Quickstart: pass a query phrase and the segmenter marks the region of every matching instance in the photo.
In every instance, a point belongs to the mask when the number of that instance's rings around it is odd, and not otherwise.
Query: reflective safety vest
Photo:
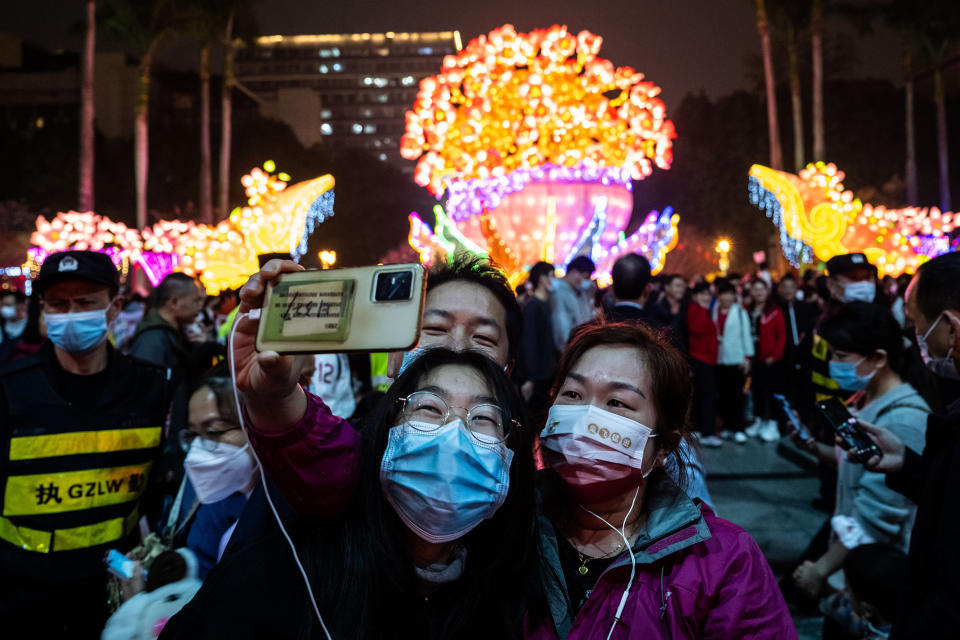
[[[370,353],[371,386],[373,390],[382,391],[387,391],[392,383],[392,379],[387,375],[389,354],[385,352]]]
[[[814,331],[813,338],[812,357],[812,367],[811,378],[816,402],[825,400],[831,397],[838,397],[842,399],[849,394],[842,391],[837,382],[830,377],[829,366],[829,343]]]
[[[139,504],[153,467],[160,454],[171,398],[170,370],[110,351],[107,380],[96,406],[79,407],[66,401],[53,386],[54,354],[49,346],[33,357],[17,361],[0,372],[0,576],[23,575],[45,580],[80,579],[102,573],[104,553],[111,547],[125,549],[139,517]]]

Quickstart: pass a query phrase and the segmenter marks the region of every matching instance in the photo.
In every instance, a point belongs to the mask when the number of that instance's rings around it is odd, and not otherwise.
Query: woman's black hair
[[[524,421],[522,400],[501,367],[479,353],[433,348],[426,351],[402,373],[370,415],[363,429],[363,454],[358,488],[342,519],[335,523],[318,519],[300,522],[297,533],[298,547],[303,558],[322,614],[333,638],[385,638],[430,636],[448,638],[522,638],[525,620],[536,621],[545,618],[547,610],[540,574],[540,558],[534,486],[533,433]],[[510,487],[506,500],[491,518],[481,523],[461,540],[467,551],[463,576],[430,596],[431,605],[424,607],[424,596],[405,540],[412,535],[383,496],[380,479],[380,464],[391,429],[400,422],[400,399],[419,389],[425,376],[447,364],[472,368],[484,379],[508,420],[517,420],[505,443],[515,453],[510,468]],[[304,637],[314,637],[315,616],[305,598]]]
[[[239,426],[239,418],[236,411],[233,382],[228,373],[215,368],[193,388],[191,395],[204,388],[209,389],[214,395],[220,417],[229,424]]]
[[[924,366],[917,349],[905,347],[902,329],[888,307],[873,303],[854,301],[842,305],[833,315],[825,319],[818,330],[821,335],[833,349],[868,356],[881,349],[886,352],[889,367],[905,381],[910,383],[933,408],[939,406],[939,398],[935,391],[937,387],[928,369]]]

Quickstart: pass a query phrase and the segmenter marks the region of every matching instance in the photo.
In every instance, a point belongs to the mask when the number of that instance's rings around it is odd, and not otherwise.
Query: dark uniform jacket
[[[72,375],[61,368],[49,343],[35,355],[6,365],[0,372],[0,577],[0,620],[32,615],[36,625],[64,613],[71,601],[52,604],[58,589],[81,584],[85,587],[70,593],[75,600],[105,601],[103,557],[108,549],[128,550],[138,541],[137,526],[151,474],[156,472],[168,416],[171,395],[170,370],[124,356],[108,346],[108,368],[91,376]],[[73,612],[70,618],[84,617],[84,612]],[[46,601],[52,609],[39,608]]]
[[[911,536],[907,579],[902,586],[897,619],[891,635],[892,640],[956,637],[960,628],[960,516],[960,400],[952,405],[946,416],[928,415],[925,449],[922,456],[907,448],[902,471],[887,476],[886,481],[889,487],[901,493],[918,505],[916,520]]]

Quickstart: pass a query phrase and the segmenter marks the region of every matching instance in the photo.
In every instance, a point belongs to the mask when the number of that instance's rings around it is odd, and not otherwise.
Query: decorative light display
[[[415,180],[439,198],[447,194],[447,214],[438,218],[435,238],[419,217],[411,216],[410,244],[424,256],[451,243],[450,227],[506,269],[512,281],[521,279],[523,269],[545,258],[561,267],[578,254],[592,255],[596,261],[617,248],[633,209],[632,181],[645,179],[655,166],[668,170],[672,160],[673,123],[667,119],[659,88],[630,67],[618,67],[597,55],[603,39],[585,30],[575,35],[560,26],[519,34],[508,24],[474,40],[460,53],[445,57],[440,74],[421,80],[418,97],[406,117],[406,132],[401,141],[401,155],[417,162]],[[652,212],[641,228],[647,230],[632,239],[657,237],[660,244],[629,246],[662,264],[661,249],[670,246],[677,231],[671,216]]]
[[[210,293],[241,286],[251,274],[258,270],[258,254],[274,252],[290,252],[297,261],[306,251],[308,238],[318,224],[333,215],[334,179],[327,175],[287,187],[290,177],[283,173],[273,175],[275,164],[267,160],[262,169],[255,168],[241,180],[246,190],[249,205],[234,210],[228,218],[215,226],[199,225],[191,221],[161,221],[141,233],[93,213],[61,212],[50,222],[40,215],[30,241],[36,246],[28,251],[38,265],[50,253],[70,249],[89,249],[106,252],[125,274],[130,264],[138,264],[154,286],[168,273],[175,270],[199,277]]]
[[[729,254],[731,249],[731,245],[728,239],[723,238],[719,240],[714,250],[719,254],[718,263],[718,267],[721,273],[724,275],[728,272],[730,263],[729,260]]]
[[[750,200],[779,226],[783,253],[794,266],[814,259],[827,260],[835,255],[853,252],[863,252],[882,274],[895,275],[913,271],[926,260],[950,250],[949,234],[960,224],[960,216],[934,208],[916,208],[890,209],[863,203],[843,186],[844,173],[833,164],[819,163],[808,165],[798,176],[755,164],[750,170],[749,188]]]
[[[428,266],[444,260],[451,260],[455,254],[463,251],[487,255],[506,270],[511,286],[518,286],[527,276],[513,252],[495,234],[495,229],[489,230],[486,242],[489,249],[482,249],[461,233],[449,216],[438,205],[433,209],[438,223],[433,231],[415,212],[410,214],[410,226],[409,243],[419,254],[422,262]],[[662,270],[666,254],[676,247],[678,240],[677,225],[680,217],[668,206],[663,212],[651,211],[637,230],[628,237],[621,233],[616,242],[606,246],[594,245],[590,254],[597,267],[595,276],[600,286],[608,286],[612,283],[610,272],[615,261],[627,253],[637,252],[645,254],[650,260],[653,273],[658,273]],[[597,224],[591,220],[584,233],[589,237],[589,230]],[[578,254],[574,253],[569,256],[571,260]]]

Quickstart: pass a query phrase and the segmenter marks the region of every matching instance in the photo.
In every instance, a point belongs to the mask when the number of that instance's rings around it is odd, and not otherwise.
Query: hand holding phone
[[[307,404],[306,399],[298,384],[300,373],[304,363],[300,357],[281,355],[274,351],[259,352],[256,347],[256,338],[259,325],[259,317],[268,285],[285,274],[303,271],[303,267],[292,261],[273,259],[266,263],[259,272],[250,278],[240,291],[240,305],[235,326],[232,331],[229,357],[234,361],[236,389],[242,394],[251,419],[260,429],[270,432],[283,432],[294,426],[305,413]]]
[[[398,264],[284,274],[268,284],[256,342],[258,350],[288,354],[311,353],[373,352],[407,350],[418,343],[425,296],[426,273],[421,264]]]
[[[851,414],[843,403],[835,397],[816,403],[819,410],[841,440],[841,446],[848,451],[853,459],[864,464],[874,458],[882,458],[883,454],[881,450]]]
[[[794,431],[794,434],[800,441],[805,442],[812,440],[813,438],[809,431],[792,408],[788,400],[781,394],[773,394],[773,398],[777,401],[781,409]]]

